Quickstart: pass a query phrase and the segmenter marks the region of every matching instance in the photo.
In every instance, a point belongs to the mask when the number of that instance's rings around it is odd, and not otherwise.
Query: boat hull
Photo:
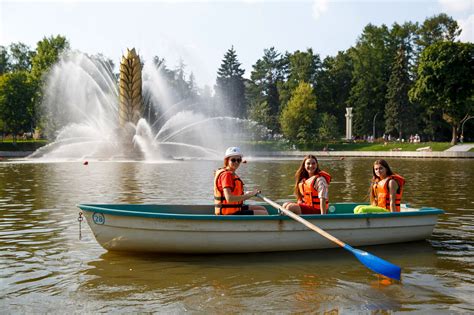
[[[235,253],[303,250],[331,248],[338,246],[288,217],[275,214],[267,216],[217,216],[205,214],[178,214],[149,211],[139,211],[139,205],[133,206],[138,211],[126,212],[89,205],[79,205],[95,237],[100,245],[110,251],[156,252],[167,253]],[[385,213],[379,214],[338,214],[303,216],[309,221],[341,240],[354,246],[396,243],[423,240],[430,236],[437,221],[437,216],[443,212],[434,208],[430,211],[406,212],[398,214]],[[194,206],[182,206],[188,208]]]

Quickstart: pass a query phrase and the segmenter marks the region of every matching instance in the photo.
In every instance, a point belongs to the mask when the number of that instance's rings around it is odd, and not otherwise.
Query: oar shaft
[[[346,244],[335,237],[316,226],[308,221],[288,210],[284,208],[280,205],[265,197],[261,195],[259,195],[259,197],[269,204],[278,209],[293,219],[303,224],[309,228],[342,247],[344,247]]]
[[[269,199],[259,194],[257,196],[261,198],[272,206],[278,209],[288,216],[328,239],[355,255],[358,260],[370,269],[387,277],[398,280],[401,280],[401,268],[376,256],[361,250],[353,248],[311,223]]]

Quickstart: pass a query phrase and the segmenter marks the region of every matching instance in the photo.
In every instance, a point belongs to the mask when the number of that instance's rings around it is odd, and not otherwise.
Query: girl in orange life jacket
[[[304,158],[300,166],[295,175],[295,194],[298,200],[298,203],[287,202],[283,204],[284,208],[298,214],[326,214],[328,206],[328,186],[332,177],[328,173],[320,170],[317,158],[313,155],[307,155]]]
[[[231,147],[226,150],[224,161],[224,166],[215,172],[214,185],[214,192],[215,214],[220,215],[264,215],[268,214],[267,210],[263,206],[251,205],[244,205],[242,202],[255,196],[260,192],[256,189],[244,193],[244,185],[242,181],[235,172],[239,167],[242,160],[242,153],[238,147]]]
[[[400,212],[400,206],[403,188],[405,182],[404,178],[397,174],[393,173],[388,164],[385,160],[381,159],[375,161],[373,165],[373,174],[372,183],[369,192],[371,205],[382,207],[391,211],[392,212]]]

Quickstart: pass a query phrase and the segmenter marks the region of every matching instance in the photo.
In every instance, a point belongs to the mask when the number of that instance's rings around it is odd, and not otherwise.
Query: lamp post
[[[461,138],[461,143],[462,143],[464,138],[463,133],[464,125],[466,122],[467,121],[473,118],[474,118],[474,116],[471,116],[469,117],[465,120],[463,121],[461,129],[461,135],[460,140]]]
[[[376,118],[379,113],[378,111],[374,116],[373,121],[373,137],[375,141],[375,124]]]

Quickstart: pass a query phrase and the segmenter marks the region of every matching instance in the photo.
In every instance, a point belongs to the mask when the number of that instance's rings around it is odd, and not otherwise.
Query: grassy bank
[[[321,151],[325,150],[336,151],[415,151],[420,148],[430,147],[432,151],[443,151],[451,147],[450,142],[438,142],[412,143],[405,143],[391,142],[386,144],[382,143],[367,143],[363,142],[357,143],[345,143],[341,142],[325,143],[318,143],[303,145],[296,145],[294,146],[285,141],[255,141],[236,144],[254,151],[287,151],[291,150],[310,151]],[[48,143],[46,140],[23,140],[15,142],[8,140],[0,141],[0,151],[34,151]]]
[[[5,141],[0,141],[0,151],[34,151],[43,146],[47,144],[47,140],[19,140],[15,142],[11,140],[3,140]]]
[[[385,143],[368,143],[364,142],[356,143],[345,143],[341,142],[325,143],[319,143],[303,145],[297,145],[293,146],[286,142],[280,141],[277,142],[273,141],[259,141],[257,142],[247,143],[243,144],[255,151],[284,151],[289,150],[312,151],[321,151],[325,150],[336,151],[415,151],[420,148],[430,147],[431,151],[443,151],[451,147],[450,142],[436,142],[412,143],[406,143],[392,142],[384,144]]]

